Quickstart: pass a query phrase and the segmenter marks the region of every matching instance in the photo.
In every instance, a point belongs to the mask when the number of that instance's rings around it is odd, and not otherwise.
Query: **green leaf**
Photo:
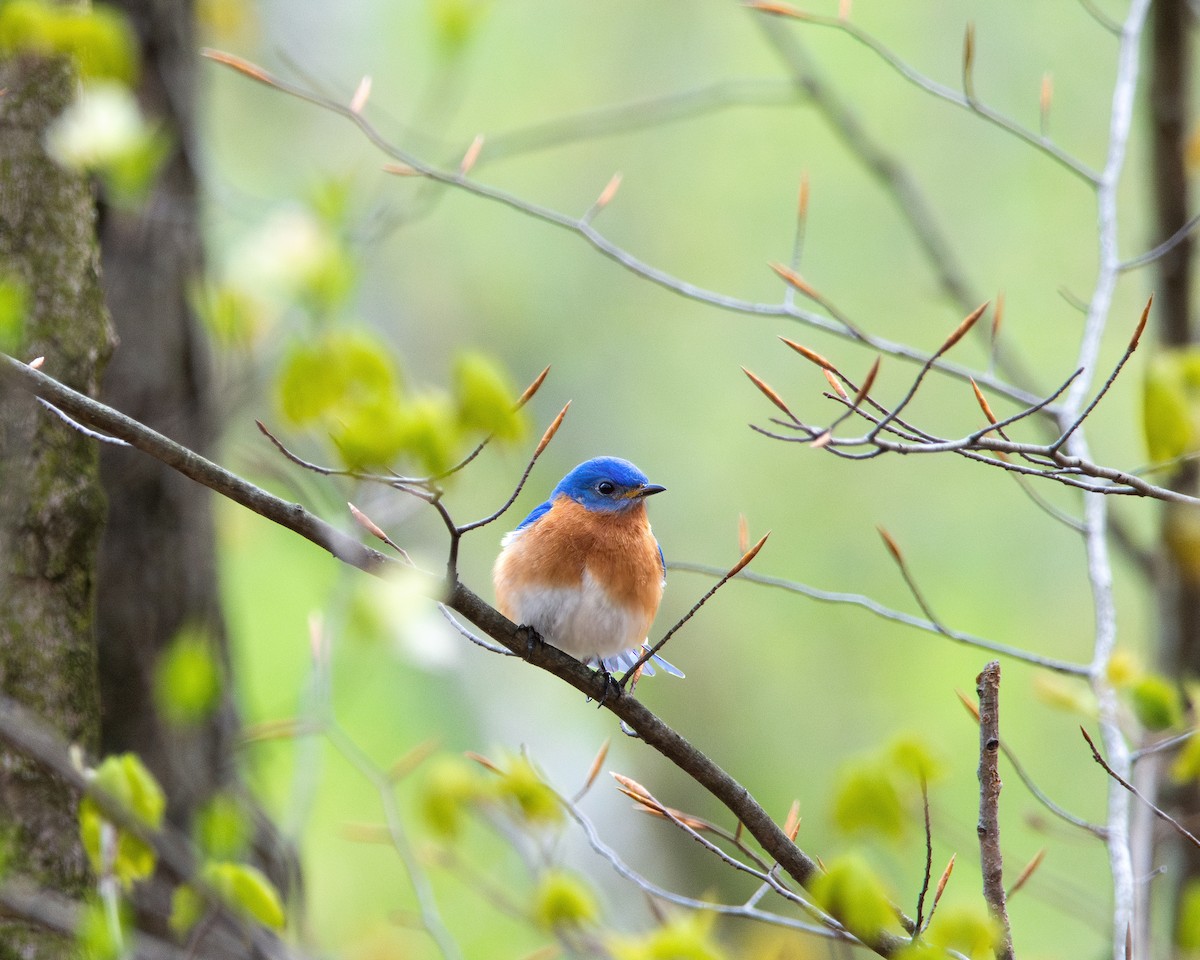
[[[927,933],[929,943],[943,950],[954,949],[976,960],[992,956],[1001,936],[1001,929],[998,922],[994,920],[983,905],[949,905],[940,907],[933,920]]]
[[[125,888],[153,874],[156,862],[154,849],[134,836],[109,824],[93,799],[86,795],[81,801],[79,811],[81,838],[93,870],[100,876],[111,872]],[[92,774],[91,783],[150,829],[157,830],[161,824],[166,802],[161,786],[134,753],[108,756]]]
[[[168,920],[168,925],[173,932],[180,937],[184,937],[201,919],[205,915],[206,905],[202,896],[189,885],[181,885],[173,891],[170,916]]]
[[[1190,880],[1183,888],[1179,897],[1175,935],[1175,942],[1181,950],[1200,953],[1200,881]]]
[[[1147,365],[1143,387],[1143,427],[1150,458],[1155,462],[1165,462],[1196,451],[1200,442],[1200,348],[1189,347],[1164,351],[1152,359]]]
[[[517,395],[510,381],[500,367],[489,358],[479,353],[465,353],[456,360],[454,371],[454,390],[460,424],[466,429],[494,435],[501,440],[519,440],[527,430],[526,418],[514,408]]]
[[[27,293],[24,284],[14,277],[0,276],[0,350],[12,354],[19,352],[23,340],[25,320],[27,309]]]
[[[80,911],[75,930],[75,941],[81,960],[120,960],[128,955],[126,948],[130,941],[131,917],[128,903],[114,904],[111,910],[102,899],[88,898]]]
[[[896,784],[882,762],[861,762],[845,769],[839,779],[834,800],[834,821],[840,829],[848,833],[876,833],[890,839],[899,839],[905,834],[906,816]]]
[[[461,835],[467,814],[470,808],[486,791],[485,783],[474,765],[458,756],[442,756],[430,764],[423,783],[420,809],[425,821],[434,833],[447,840],[457,839]]]
[[[1161,676],[1153,674],[1144,674],[1130,685],[1129,690],[1131,704],[1139,722],[1148,730],[1161,731],[1181,724],[1183,719],[1183,709],[1181,697],[1178,689],[1172,682]]]
[[[225,347],[247,348],[259,340],[269,323],[268,310],[264,303],[246,291],[230,285],[200,284],[193,288],[190,294],[190,302],[213,339]]]
[[[515,808],[521,817],[532,824],[541,825],[556,825],[563,820],[564,814],[556,796],[540,777],[530,762],[522,756],[513,759],[495,783],[494,788],[497,798]]]
[[[448,397],[439,393],[428,393],[410,399],[401,412],[401,427],[400,438],[402,451],[419,463],[427,473],[436,474],[445,470],[453,464],[460,437],[453,407]]]
[[[200,872],[201,879],[223,903],[241,915],[274,930],[282,929],[286,921],[281,898],[274,885],[260,870],[248,864],[226,861],[215,861],[206,864]],[[170,926],[178,935],[186,934],[207,912],[208,906],[203,896],[193,886],[181,885],[173,893]]]
[[[609,945],[614,957],[618,960],[724,960],[725,954],[712,939],[711,933],[715,914],[693,913],[686,915],[673,917],[656,929],[642,936],[614,938]]]
[[[1181,784],[1200,781],[1200,735],[1193,733],[1171,766],[1171,776],[1174,781]]]
[[[895,915],[881,882],[865,861],[854,854],[836,858],[828,866],[826,872],[817,877],[810,889],[816,902],[829,913],[845,925],[851,932],[869,939],[895,924]]]
[[[477,29],[488,6],[480,0],[431,0],[430,7],[437,45],[444,56],[455,56],[463,50]]]
[[[154,693],[158,710],[170,723],[181,726],[194,726],[204,721],[218,704],[221,691],[221,673],[217,663],[212,639],[207,630],[199,624],[187,624],[180,630],[160,655],[155,671]]]
[[[240,856],[247,848],[252,838],[253,827],[237,797],[227,792],[220,792],[213,795],[196,814],[193,828],[197,847],[211,860],[228,860]]]
[[[931,783],[940,778],[943,772],[942,767],[925,741],[913,735],[903,735],[894,739],[889,745],[887,755],[890,762],[896,769],[920,782]]]
[[[372,335],[360,331],[329,331],[315,340],[294,344],[284,359],[278,380],[278,394],[283,413],[293,424],[304,425],[324,417],[334,422],[364,408],[370,409],[383,404],[399,405],[400,376],[386,345]]]
[[[598,906],[591,888],[579,876],[560,870],[549,870],[542,876],[533,897],[533,917],[538,926],[547,931],[578,928],[594,923],[598,916]]]
[[[262,872],[251,865],[226,861],[207,864],[202,873],[204,879],[228,905],[245,916],[271,929],[282,929],[285,923],[285,916],[281,898],[276,888]]]
[[[0,4],[0,53],[30,52],[42,55],[70,55],[76,60],[81,78],[85,80],[113,80],[128,85],[136,79],[138,70],[137,41],[126,17],[114,9],[99,3],[84,7],[45,3],[38,0],[10,0]]]
[[[343,465],[348,469],[357,470],[387,467],[399,458],[411,445],[411,412],[398,396],[380,398],[375,401],[337,407],[326,416],[330,438]]]

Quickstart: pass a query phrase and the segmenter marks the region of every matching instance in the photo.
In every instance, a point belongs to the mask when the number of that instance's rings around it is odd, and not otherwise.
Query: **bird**
[[[628,672],[647,648],[647,634],[660,604],[665,584],[665,565],[662,551],[651,530],[644,500],[664,491],[632,463],[619,457],[603,456],[584,461],[565,475],[544,501],[504,538],[493,572],[498,609],[512,621],[536,632],[543,640],[605,673]],[[657,654],[651,659],[667,673],[682,677],[683,673]],[[648,677],[655,674],[650,659],[641,668]]]

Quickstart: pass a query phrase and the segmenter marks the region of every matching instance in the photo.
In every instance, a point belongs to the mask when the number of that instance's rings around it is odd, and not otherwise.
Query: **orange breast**
[[[497,584],[503,581],[510,590],[531,586],[572,587],[581,585],[585,569],[603,587],[613,602],[627,608],[644,610],[652,620],[661,599],[663,574],[658,548],[650,527],[644,504],[639,503],[627,510],[611,512],[591,511],[567,497],[559,496],[551,510],[527,529],[502,554],[497,564]]]

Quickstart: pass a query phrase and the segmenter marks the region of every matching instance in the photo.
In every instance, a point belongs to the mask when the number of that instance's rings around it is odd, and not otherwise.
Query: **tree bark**
[[[1193,17],[1186,0],[1159,0],[1152,6],[1149,96],[1153,176],[1152,189],[1156,219],[1153,245],[1163,242],[1180,230],[1191,216],[1186,156],[1192,121],[1190,96]],[[1180,678],[1200,678],[1200,586],[1194,561],[1189,562],[1188,554],[1199,547],[1186,514],[1195,510],[1166,506],[1160,516],[1160,550],[1156,565],[1156,588],[1159,617],[1159,664],[1167,675]],[[1196,344],[1196,331],[1191,312],[1191,238],[1186,236],[1156,262],[1154,310],[1159,343],[1168,348],[1181,348]],[[1172,870],[1178,889],[1200,875],[1200,851],[1169,833],[1162,842],[1173,847],[1169,857],[1181,866]],[[1169,479],[1170,488],[1195,496],[1200,489],[1200,474],[1194,461],[1182,464]],[[1182,810],[1195,810],[1196,788],[1190,785],[1179,790],[1167,790],[1167,801]]]
[[[162,652],[185,625],[197,627],[211,639],[213,655],[229,678],[228,639],[219,599],[211,493],[161,465],[124,448],[101,451],[101,473],[111,508],[100,551],[98,629],[104,753],[135,751],[162,783],[168,798],[168,820],[187,832],[198,809],[218,791],[242,792],[236,761],[239,720],[228,684],[215,711],[203,722],[190,728],[171,724],[157,709],[154,674]],[[140,39],[142,68],[138,91],[145,113],[163,125],[176,146],[155,183],[151,198],[135,210],[102,207],[100,234],[105,295],[120,341],[102,384],[104,401],[202,454],[210,454],[216,434],[207,343],[191,304],[190,287],[202,278],[203,257],[197,171],[196,74],[198,61],[193,3],[123,0],[115,4],[127,14]],[[257,862],[285,892],[294,871],[290,853],[249,800],[245,808],[258,818]],[[144,922],[167,915],[166,890],[143,893]]]
[[[94,636],[95,558],[105,507],[98,477],[96,442],[79,434],[18,392],[0,390],[0,690],[34,710],[68,739],[93,752],[100,738]],[[0,207],[0,271],[24,285],[29,299],[21,351],[28,358],[45,355],[47,371],[94,397],[102,367],[111,349],[111,334],[99,287],[94,202],[87,180],[56,167],[42,147],[46,126],[72,99],[76,82],[73,68],[66,61],[18,57],[0,62]],[[78,897],[90,882],[76,822],[76,797],[61,781],[45,774],[28,758],[0,748],[0,827],[6,835],[10,871],[27,876],[33,883]],[[0,919],[0,956],[33,959],[66,957],[73,945],[59,935]]]

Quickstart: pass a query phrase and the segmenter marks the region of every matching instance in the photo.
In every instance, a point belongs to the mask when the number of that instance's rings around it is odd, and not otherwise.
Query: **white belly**
[[[510,600],[513,606],[514,622],[532,627],[550,644],[582,660],[612,656],[638,646],[645,638],[646,624],[642,616],[629,613],[622,607],[612,603],[605,591],[586,571],[580,588],[520,588],[513,591]]]

